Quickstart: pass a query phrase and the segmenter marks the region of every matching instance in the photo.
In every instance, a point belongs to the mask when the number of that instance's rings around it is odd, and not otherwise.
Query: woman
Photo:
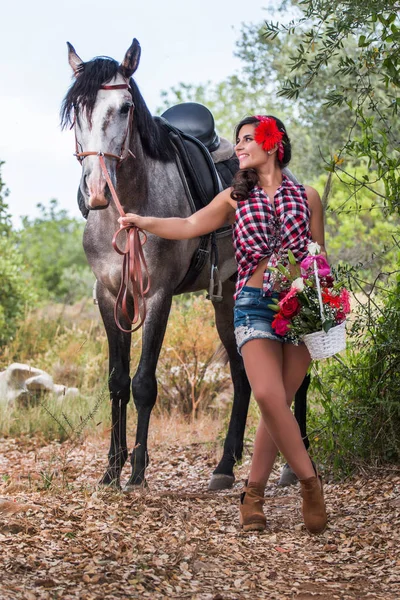
[[[320,197],[315,189],[294,184],[281,172],[291,159],[291,144],[281,120],[271,116],[252,116],[241,121],[237,127],[235,151],[241,167],[234,179],[232,187],[218,194],[208,206],[187,218],[164,218],[146,217],[130,214],[118,220],[123,224],[132,223],[138,227],[167,239],[185,239],[198,237],[217,229],[227,222],[233,223],[233,240],[238,269],[235,299],[235,332],[238,348],[243,357],[247,375],[262,416],[256,435],[249,478],[241,496],[240,511],[240,523],[245,531],[266,529],[266,520],[263,512],[264,490],[279,449],[300,481],[303,500],[303,516],[306,528],[313,534],[324,530],[327,521],[321,480],[316,472],[303,443],[298,425],[290,408],[291,401],[305,376],[311,360],[305,344],[294,343],[288,336],[277,335],[272,325],[274,314],[270,307],[272,297],[279,296],[279,281],[273,268],[281,262],[288,267],[287,249],[292,251],[298,263],[307,255],[307,246],[312,241],[317,242],[324,253],[323,211]]]

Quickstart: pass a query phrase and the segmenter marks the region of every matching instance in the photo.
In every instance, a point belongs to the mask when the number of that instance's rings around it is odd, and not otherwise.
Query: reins
[[[146,307],[145,296],[150,287],[150,279],[148,269],[143,250],[143,246],[147,239],[146,234],[140,229],[130,223],[120,227],[113,237],[112,244],[115,251],[123,257],[120,287],[114,307],[114,317],[116,325],[122,332],[131,333],[137,330],[143,325],[146,315]],[[132,128],[134,106],[132,105],[129,110],[128,124],[121,148],[121,155],[97,151],[79,152],[75,130],[75,155],[80,163],[86,156],[98,156],[102,172],[105,178],[118,211],[121,217],[126,216],[108,172],[104,158],[110,158],[118,161],[117,169],[124,160],[130,156],[136,158],[127,146],[129,142],[129,134]],[[99,88],[105,90],[130,89],[128,84],[119,84],[117,85],[104,85]],[[124,250],[118,247],[117,240],[122,231],[126,231],[127,236]],[[132,288],[133,308],[133,316],[129,316],[128,303],[129,284]],[[119,305],[123,316],[129,324],[130,329],[125,328],[119,323],[118,312]],[[140,234],[144,235],[142,240]]]

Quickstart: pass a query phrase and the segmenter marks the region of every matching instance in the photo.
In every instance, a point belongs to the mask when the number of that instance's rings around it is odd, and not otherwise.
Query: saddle
[[[230,185],[233,177],[239,167],[238,159],[234,154],[233,146],[226,140],[220,139],[216,132],[213,115],[206,107],[198,103],[188,102],[171,107],[157,118],[168,131],[171,141],[176,149],[181,169],[189,188],[193,211],[199,210],[205,206],[221,191]]]
[[[189,102],[173,106],[156,119],[167,129],[170,139],[176,150],[178,168],[188,197],[192,212],[199,210],[205,206],[221,191],[230,185],[234,175],[240,166],[238,160],[234,153],[233,146],[226,140],[220,139],[215,130],[215,125],[212,113],[204,106],[197,103]],[[214,301],[222,300],[222,286],[218,272],[218,253],[216,237],[230,233],[232,227],[226,226],[211,234],[202,236],[197,250],[193,256],[187,273],[174,292],[179,294],[193,284],[209,258],[211,263],[211,272],[208,298]]]

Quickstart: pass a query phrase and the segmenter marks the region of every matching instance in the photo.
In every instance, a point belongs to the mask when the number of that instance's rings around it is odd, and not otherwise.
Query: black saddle
[[[191,102],[177,105],[165,111],[161,117],[157,118],[166,129],[177,153],[177,163],[193,213],[205,206],[221,191],[229,186],[239,166],[236,156],[229,156],[229,152],[226,160],[215,162],[211,154],[219,148],[220,140],[215,131],[214,119],[211,112],[201,104]],[[216,240],[217,233],[224,234],[230,232],[231,227],[227,226],[216,232],[201,237],[198,249],[193,256],[187,273],[174,292],[179,293],[186,291],[195,281],[209,259],[211,263],[211,271],[209,291],[208,297],[214,301],[222,301],[222,286],[218,273],[218,250]]]
[[[205,206],[221,191],[230,185],[233,177],[239,167],[238,159],[234,156],[215,163],[212,154],[220,147],[220,139],[216,132],[213,115],[206,107],[198,103],[189,102],[177,105],[165,111],[159,119],[168,130],[170,138],[175,147],[183,172],[184,180],[187,184],[193,202],[192,211],[199,210]]]
[[[212,113],[204,106],[198,103],[190,102],[186,102],[172,107],[166,110],[161,116],[179,130],[197,139],[205,145],[209,152],[215,151],[219,146],[220,140],[215,130],[215,125]]]

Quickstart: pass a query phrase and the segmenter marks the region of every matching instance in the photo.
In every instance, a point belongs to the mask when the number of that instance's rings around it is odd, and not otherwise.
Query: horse
[[[170,241],[149,235],[142,251],[147,265],[150,284],[146,298],[146,314],[142,330],[142,350],[137,370],[131,380],[129,369],[131,337],[131,324],[125,311],[116,305],[121,279],[122,256],[114,251],[111,242],[118,226],[119,209],[112,200],[114,188],[123,211],[162,217],[187,216],[192,213],[187,191],[178,168],[174,148],[166,130],[150,113],[133,77],[139,65],[141,51],[139,42],[134,38],[121,63],[107,57],[97,57],[86,63],[79,57],[72,45],[68,43],[68,60],[75,78],[63,101],[61,112],[62,127],[71,124],[75,130],[77,155],[82,164],[80,189],[88,214],[83,239],[84,250],[97,281],[97,300],[107,336],[109,349],[109,387],[112,417],[111,439],[106,470],[99,483],[121,488],[121,471],[128,458],[126,430],[126,413],[131,391],[137,411],[136,441],[131,456],[131,474],[123,490],[128,492],[146,484],[146,470],[149,460],[147,443],[150,417],[157,395],[156,368],[174,294],[200,291],[208,288],[211,268],[206,264],[194,282],[182,286],[192,257],[198,246],[199,240]],[[233,298],[236,267],[231,236],[225,235],[217,238],[220,277],[222,284],[222,300],[214,303],[216,328],[229,360],[233,387],[233,405],[222,456],[211,477],[208,489],[222,489],[231,487],[234,481],[234,465],[242,457],[244,433],[251,391],[242,360],[236,348],[233,324]],[[128,293],[125,304],[130,311],[134,311],[136,300]]]

